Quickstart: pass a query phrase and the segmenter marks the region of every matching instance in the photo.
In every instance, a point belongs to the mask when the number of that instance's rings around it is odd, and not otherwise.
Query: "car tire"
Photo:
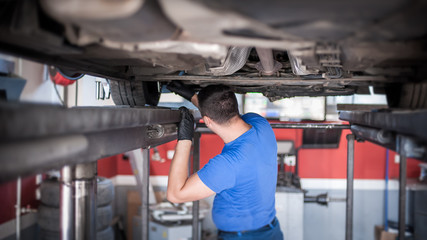
[[[114,231],[112,227],[109,227],[101,231],[98,231],[97,233],[97,240],[114,240]]]
[[[100,231],[105,229],[109,227],[112,221],[113,217],[112,206],[110,205],[106,205],[108,206],[98,207],[97,210],[97,231]]]
[[[97,207],[109,205],[113,201],[114,197],[114,188],[113,184],[111,180],[103,177],[98,177],[97,180]]]
[[[53,179],[49,179],[44,181],[43,181],[40,186],[41,200],[40,198],[41,203],[47,206],[54,207],[59,207],[60,199],[60,184],[58,180]]]
[[[40,227],[39,234],[39,240],[56,240],[60,239],[60,232],[56,231],[51,231],[41,228]]]
[[[114,80],[110,80],[110,89],[113,100],[116,105],[139,106],[144,106],[147,104],[153,106],[157,106],[160,98],[160,93],[158,85],[158,82],[129,81],[128,80],[118,81]]]
[[[46,205],[40,205],[38,209],[37,221],[39,226],[41,229],[53,232],[58,232],[60,229],[60,213],[59,208],[44,206]]]
[[[54,179],[50,179],[42,182],[40,186],[41,196],[41,201],[44,205],[58,208],[60,204],[60,182]],[[110,179],[99,177],[97,179],[97,207],[109,205],[113,201],[114,195],[114,187],[112,182]]]
[[[390,108],[411,109],[427,109],[427,82],[420,82],[418,83],[407,83],[386,88],[387,101]]]
[[[38,214],[37,221],[41,229],[53,232],[60,232],[60,209],[58,208],[51,207],[40,205],[38,209]],[[106,205],[108,206],[98,207],[96,211],[97,212],[96,227],[97,231],[103,230],[109,227],[113,217],[112,209],[111,205]]]

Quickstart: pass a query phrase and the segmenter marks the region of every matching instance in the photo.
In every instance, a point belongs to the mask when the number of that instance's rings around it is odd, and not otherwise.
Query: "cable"
[[[57,88],[57,85],[54,81],[54,88],[58,98],[63,106],[65,106],[63,99],[61,97]]]

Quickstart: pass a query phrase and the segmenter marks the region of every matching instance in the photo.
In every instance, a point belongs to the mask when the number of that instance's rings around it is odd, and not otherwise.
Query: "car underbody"
[[[329,0],[325,1],[304,0],[296,1],[268,1],[146,0],[109,1],[103,0],[1,0],[0,5],[0,51],[21,56],[65,69],[105,77],[112,81],[153,82],[164,84],[174,80],[180,80],[196,89],[211,84],[227,84],[239,93],[260,92],[273,101],[284,97],[303,96],[332,96],[370,93],[369,87],[373,85],[375,93],[388,93],[388,98],[395,102],[407,95],[418,95],[417,99],[410,98],[409,108],[427,108],[427,87],[425,83],[427,56],[427,14],[427,1],[386,0],[373,1],[363,0],[342,2]]]

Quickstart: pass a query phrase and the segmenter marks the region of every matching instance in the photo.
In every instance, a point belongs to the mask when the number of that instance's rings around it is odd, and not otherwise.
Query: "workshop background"
[[[373,239],[375,226],[384,225],[386,220],[398,221],[398,194],[399,156],[392,151],[368,142],[355,142],[354,178],[354,239],[366,240]],[[26,101],[62,104],[66,97],[69,106],[113,105],[108,93],[102,92],[103,96],[95,96],[98,87],[105,83],[105,79],[87,76],[68,87],[55,86],[46,74],[46,66],[21,59],[10,58],[16,63],[15,73],[28,81],[19,100]],[[298,171],[302,187],[311,196],[327,192],[330,198],[345,199],[347,146],[346,135],[350,134],[350,130],[343,130],[340,136],[339,147],[329,149],[298,149]],[[115,197],[113,203],[113,213],[123,225],[122,230],[130,237],[133,218],[138,213],[137,208],[129,209],[130,205],[134,206],[140,202],[136,187],[136,181],[128,158],[124,153],[98,161],[98,175],[111,179],[115,188]],[[345,201],[337,201],[322,205],[311,203],[304,204],[302,216],[303,224],[297,227],[303,232],[303,240],[320,239],[337,240],[344,239],[345,227]],[[17,209],[22,209],[21,226],[22,231],[21,239],[33,239],[38,231],[36,210],[40,203],[39,185],[48,175],[42,174],[21,179],[21,202]],[[164,201],[168,173],[176,141],[172,141],[150,150],[150,179],[156,201]],[[0,185],[0,239],[15,239],[15,225],[17,197],[17,180]],[[202,134],[200,152],[202,167],[214,156],[222,151],[223,143],[218,136],[211,134]],[[295,150],[302,145],[303,129],[274,129],[278,141],[293,141]],[[408,179],[408,196],[411,189],[411,182],[417,182],[420,174],[419,160],[408,159],[407,175]],[[183,100],[172,94],[163,94],[161,101],[178,106],[184,104]],[[203,222],[203,230],[215,233],[215,227],[208,213]],[[325,104],[325,115],[330,114],[327,120],[334,120],[335,109],[329,110],[330,106]],[[293,171],[295,162],[291,157],[286,167],[288,171]],[[345,99],[355,104],[358,100],[358,95]],[[325,102],[334,105],[339,99],[327,98]],[[251,95],[248,97],[264,104],[262,98]],[[390,179],[386,184],[386,163],[388,163],[388,175]],[[257,107],[261,114],[268,116],[268,112]],[[205,200],[211,207],[213,197]],[[412,218],[407,216],[407,223],[411,225]],[[410,209],[411,201],[407,201]],[[388,208],[384,207],[387,200]],[[60,96],[55,92],[56,87]]]

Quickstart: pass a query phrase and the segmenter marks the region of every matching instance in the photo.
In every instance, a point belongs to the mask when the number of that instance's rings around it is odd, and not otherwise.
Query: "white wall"
[[[15,58],[15,74],[16,74],[27,81],[23,91],[20,98],[21,101],[32,102],[61,104],[61,103],[56,92],[55,93],[54,85],[47,76],[45,68],[45,65],[38,63],[26,60],[20,59]],[[57,86],[58,91],[61,97],[63,97],[63,86]]]

